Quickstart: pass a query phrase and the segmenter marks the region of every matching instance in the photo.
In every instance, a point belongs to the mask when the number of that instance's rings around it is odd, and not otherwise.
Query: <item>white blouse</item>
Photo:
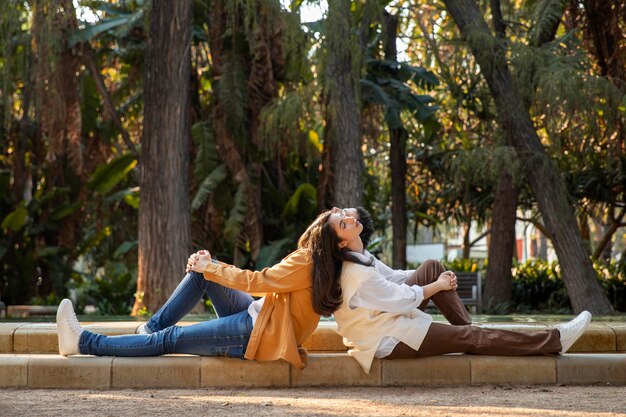
[[[350,254],[365,262],[374,261],[374,266],[378,273],[363,283],[348,302],[351,308],[361,307],[372,310],[399,313],[406,313],[418,307],[424,300],[423,289],[418,285],[409,286],[403,283],[414,273],[414,270],[394,270],[377,259],[366,250],[363,254],[356,252],[350,252]],[[400,341],[393,337],[385,337],[381,341],[375,356],[381,358],[388,356]]]

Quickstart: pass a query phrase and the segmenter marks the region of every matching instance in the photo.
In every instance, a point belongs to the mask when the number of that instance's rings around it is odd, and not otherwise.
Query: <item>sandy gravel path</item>
[[[232,389],[104,390],[26,390],[12,389],[0,390],[0,416],[161,416],[172,417],[201,416],[388,416],[446,416],[453,417],[486,416],[525,417],[564,416],[568,417],[615,416],[626,417],[626,386],[517,386],[485,385],[486,386],[429,388],[315,388],[295,389]]]

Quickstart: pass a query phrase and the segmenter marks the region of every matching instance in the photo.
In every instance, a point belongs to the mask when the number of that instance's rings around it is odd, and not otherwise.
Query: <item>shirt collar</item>
[[[374,261],[374,259],[373,255],[366,250],[365,249],[363,253],[362,253],[354,251],[348,251],[348,255],[349,254],[357,259],[362,262],[367,263]]]

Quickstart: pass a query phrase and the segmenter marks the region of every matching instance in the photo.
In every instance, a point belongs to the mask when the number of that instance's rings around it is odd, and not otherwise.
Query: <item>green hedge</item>
[[[513,274],[512,299],[512,311],[522,313],[538,311],[546,313],[571,313],[571,308],[569,298],[566,291],[563,280],[561,278],[559,265],[555,262],[550,263],[542,260],[533,259],[513,266]]]
[[[550,262],[538,259],[533,259],[520,263],[513,263],[513,281],[511,311],[517,313],[571,313],[570,303],[561,274],[561,269],[557,262]],[[598,279],[617,312],[626,312],[626,260],[617,261],[613,260],[609,262],[601,261],[594,262],[594,268],[598,275]],[[481,272],[483,279],[483,290],[485,286],[485,274],[487,261],[480,259],[467,259],[444,262],[446,268],[459,272]]]
[[[516,312],[536,311],[560,313],[571,313],[570,301],[561,274],[561,269],[557,262],[550,262],[534,259],[513,266],[513,307]],[[598,280],[616,311],[626,312],[626,261],[596,261],[593,266],[598,276]]]

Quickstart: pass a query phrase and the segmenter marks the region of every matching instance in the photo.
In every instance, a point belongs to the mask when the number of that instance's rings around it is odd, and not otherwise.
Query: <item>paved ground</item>
[[[0,416],[152,416],[177,417],[202,415],[219,416],[387,416],[445,416],[454,417],[485,416],[526,417],[563,416],[567,417],[614,416],[626,417],[626,386],[519,386],[487,385],[483,386],[440,388],[318,388],[296,389],[252,389],[126,390],[26,390],[10,389],[0,390]]]

